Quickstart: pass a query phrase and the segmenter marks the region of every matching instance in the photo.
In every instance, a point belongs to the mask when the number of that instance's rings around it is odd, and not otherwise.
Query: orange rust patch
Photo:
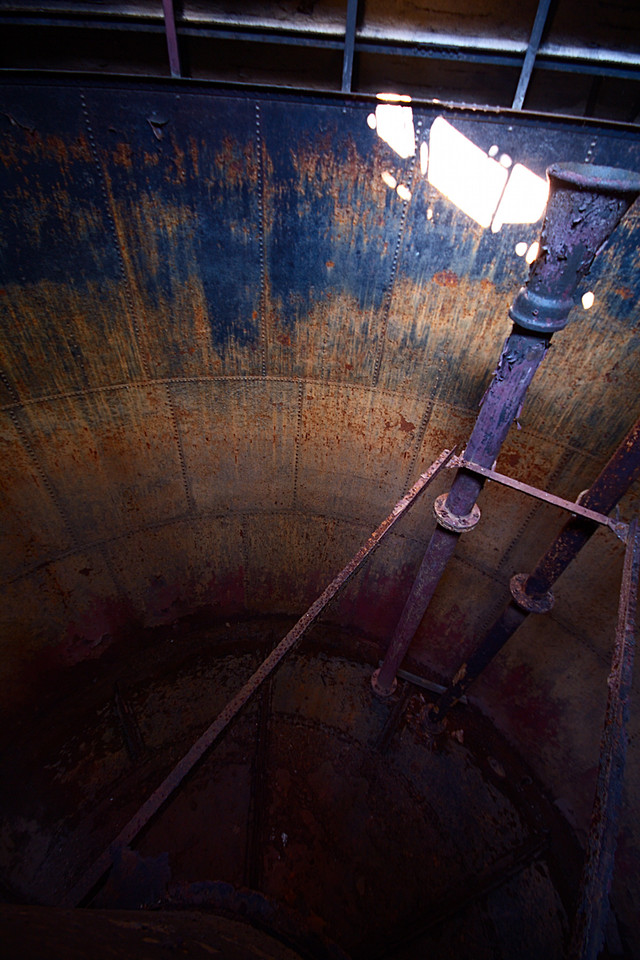
[[[405,419],[401,413],[400,415],[400,420],[398,425],[401,430],[405,432],[412,432],[415,428],[415,424]]]
[[[199,165],[199,160],[198,145],[196,141],[193,137],[189,137],[189,152],[193,170],[194,177],[197,178],[200,176]]]
[[[618,296],[625,300],[632,299],[634,295],[632,290],[626,287],[616,287],[614,291]]]
[[[445,269],[434,275],[433,281],[442,286],[455,287],[459,284],[459,276],[452,271]]]
[[[119,143],[113,153],[113,159],[115,164],[119,166],[123,166],[130,169],[132,166],[132,152],[130,144],[126,143]]]

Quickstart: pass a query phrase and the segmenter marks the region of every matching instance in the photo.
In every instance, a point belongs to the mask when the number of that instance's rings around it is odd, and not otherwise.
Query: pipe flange
[[[397,687],[397,678],[394,677],[390,688],[385,688],[379,685],[378,680],[381,668],[377,668],[374,672],[371,678],[371,685],[374,692],[379,696],[385,698],[390,697],[395,691]]]
[[[451,532],[460,533],[468,531],[474,528],[480,519],[481,513],[479,508],[476,503],[469,514],[465,515],[457,515],[451,512],[446,506],[446,501],[448,497],[449,493],[444,493],[436,498],[433,506],[434,512],[438,525]]]
[[[574,302],[567,297],[553,298],[545,297],[537,293],[529,287],[522,287],[509,310],[510,318],[519,326],[526,330],[541,334],[552,333],[563,329],[566,325],[568,316]]]
[[[554,602],[554,595],[550,590],[542,595],[534,597],[526,593],[526,585],[528,578],[528,574],[515,574],[510,581],[510,591],[513,599],[518,606],[527,612],[536,613],[547,613],[552,609]]]

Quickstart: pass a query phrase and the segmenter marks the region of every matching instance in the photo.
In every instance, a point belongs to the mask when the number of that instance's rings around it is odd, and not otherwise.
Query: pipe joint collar
[[[446,501],[449,495],[447,492],[436,498],[433,508],[438,525],[451,532],[460,533],[466,532],[474,528],[480,519],[481,513],[479,508],[476,503],[468,515],[457,515],[451,512],[446,506]]]
[[[539,333],[551,333],[561,330],[566,326],[568,314],[573,306],[573,300],[564,298],[556,299],[543,297],[524,286],[517,295],[509,311],[510,318],[522,328]]]
[[[528,574],[515,574],[510,581],[510,592],[515,603],[522,609],[527,612],[540,614],[549,612],[552,608],[554,603],[554,594],[549,590],[545,594],[537,596],[531,596],[526,591],[526,586],[528,578]]]

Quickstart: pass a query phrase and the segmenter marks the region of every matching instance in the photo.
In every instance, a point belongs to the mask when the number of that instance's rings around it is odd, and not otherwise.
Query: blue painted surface
[[[89,284],[122,286],[124,272],[136,288],[135,312],[156,315],[139,322],[153,326],[153,336],[161,336],[162,316],[183,327],[185,340],[195,320],[184,307],[184,290],[198,284],[214,344],[223,356],[229,345],[258,352],[266,309],[285,330],[305,323],[315,304],[328,304],[332,297],[351,297],[363,312],[393,310],[392,292],[403,281],[419,288],[444,271],[473,280],[487,279],[506,294],[526,279],[526,265],[512,256],[515,242],[535,238],[539,226],[503,227],[498,235],[478,227],[424,181],[415,158],[400,160],[366,123],[376,104],[331,98],[225,94],[123,83],[97,84],[84,91],[88,116],[83,115],[80,84],[4,84],[2,130],[6,162],[0,169],[4,223],[0,277],[3,284],[37,285],[45,281],[82,293]],[[586,129],[579,124],[451,111],[443,114],[462,133],[485,150],[493,143],[538,174],[555,159],[585,159],[640,166],[638,139],[623,131]],[[623,292],[609,292],[607,308],[625,323],[633,324],[640,283],[634,266],[622,270]],[[423,141],[439,111],[432,107],[415,107],[414,119]],[[408,205],[379,180],[385,170],[413,190]],[[616,240],[615,264],[625,263],[624,243],[632,244],[630,233]],[[379,325],[366,331],[372,343],[384,334]],[[433,224],[425,230],[427,209],[434,209]],[[61,363],[73,363],[73,343]],[[179,375],[181,360],[176,354],[171,370]],[[261,372],[257,356],[246,368]],[[65,149],[58,157],[52,144],[59,141]],[[625,260],[635,264],[635,245]],[[39,153],[37,137],[50,147]],[[602,260],[593,281],[603,276]]]

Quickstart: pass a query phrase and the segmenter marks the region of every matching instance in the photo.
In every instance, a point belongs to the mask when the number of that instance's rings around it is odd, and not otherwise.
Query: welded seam
[[[481,573],[490,580],[504,587],[508,598],[509,594],[509,576],[501,576],[498,572],[487,567],[483,564],[475,560],[456,554],[455,560],[471,569]]]
[[[83,397],[96,393],[152,387],[168,384],[195,384],[236,382],[259,383],[285,383],[297,386],[301,378],[289,375],[226,375],[220,374],[183,377],[152,378],[91,387],[26,399],[15,402],[0,404],[0,411],[9,411],[36,404]],[[316,377],[305,377],[302,383],[320,387],[335,386],[368,393],[371,389],[371,384],[367,382],[346,382],[341,379],[322,380]],[[409,400],[424,399],[424,393],[418,390],[414,393],[410,392],[402,392],[385,387],[378,387],[378,392],[387,396]],[[572,452],[596,463],[600,462],[599,456],[579,446],[564,442],[556,445],[568,452]],[[468,407],[441,398],[437,403],[443,408],[471,416],[474,412]],[[549,436],[527,427],[522,430],[524,436],[549,443]],[[432,397],[430,402],[435,405],[436,398]]]
[[[141,344],[141,338],[140,329],[130,285],[130,281],[127,275],[121,243],[117,232],[113,207],[113,201],[107,189],[105,173],[100,161],[86,100],[82,90],[80,96],[91,151],[98,173],[101,191],[104,202],[121,274],[126,302],[129,309],[141,366],[145,379],[149,378],[149,368]]]
[[[509,560],[513,551],[530,525],[540,512],[546,506],[541,502],[534,499],[532,508],[526,515],[514,536],[507,547],[498,565],[498,570],[502,570]],[[562,455],[556,468],[548,478],[545,486],[550,487],[561,474],[567,464],[575,454],[575,451],[570,448],[565,448],[564,454]]]
[[[170,384],[166,384],[166,393],[171,419],[174,437],[176,444],[182,477],[183,485],[188,507],[188,512],[191,516],[195,514],[195,503],[191,492],[182,438],[176,413],[172,390]]]
[[[575,624],[566,619],[561,615],[555,606],[553,611],[546,614],[546,618],[558,625],[564,631],[577,641],[579,648],[587,648],[608,671],[611,665],[611,652],[608,646],[606,650],[601,649],[588,639],[583,629],[575,627]],[[613,636],[616,625],[612,626],[611,635]]]
[[[42,465],[25,431],[21,425],[15,411],[9,411],[9,415],[21,442],[43,485],[63,522],[67,534],[73,546],[71,553],[81,552],[81,548],[68,515],[62,504],[57,492],[46,471]]]
[[[414,443],[414,450],[408,470],[405,483],[408,487],[412,481],[428,424],[432,414],[434,405],[434,401],[430,399],[427,404],[418,428]]]
[[[399,258],[407,216],[409,200],[404,200],[401,218],[392,264],[390,277],[385,297],[382,322],[380,333],[380,343],[375,361],[372,382],[372,386],[377,388],[386,341],[388,325],[390,315]]]
[[[108,544],[103,542],[98,548],[108,573],[112,580],[116,591],[117,596],[126,597],[128,593],[115,569],[114,565],[107,548]]]
[[[259,222],[258,226],[259,248],[260,282],[260,335],[262,354],[262,378],[267,377],[267,359],[268,343],[266,325],[266,274],[265,251],[265,199],[264,166],[264,145],[262,131],[261,105],[257,102],[255,106],[256,114],[256,136],[257,142],[259,209]]]
[[[0,587],[7,586],[27,578],[50,565],[74,555],[86,553],[144,534],[163,529],[170,526],[203,521],[227,521],[231,519],[252,519],[276,517],[299,517],[300,513],[291,507],[271,510],[259,510],[236,512],[228,509],[223,512],[207,511],[189,516],[184,514],[149,523],[132,530],[128,530],[110,537],[77,545],[39,562],[11,578],[0,583]],[[303,516],[312,520],[332,522],[336,521],[349,526],[361,529],[364,537],[371,526],[372,518],[367,520],[336,514],[313,513],[306,511]],[[427,539],[395,531],[392,535],[405,542],[426,547]],[[243,556],[246,560],[247,554],[245,549]]]
[[[295,510],[297,505],[298,487],[299,454],[301,441],[303,413],[304,385],[302,379],[298,383],[297,414],[297,426],[295,442],[294,459],[293,493],[292,500],[292,505]]]
[[[242,561],[243,585],[243,602],[245,610],[249,608],[248,602],[249,592],[249,579],[248,575],[249,563],[246,522],[249,515],[245,514],[237,514],[238,518],[241,525],[239,530],[240,542],[240,550]]]
[[[526,531],[545,505],[538,500],[534,500],[532,508],[526,515],[499,562],[494,579],[498,582],[503,583],[502,578],[510,579],[512,568],[505,574],[505,567],[509,561],[513,551]],[[498,598],[477,626],[477,632],[483,637],[500,615],[508,598]],[[561,458],[556,468],[548,479],[548,484],[552,485],[554,481],[564,468],[572,456],[572,452],[567,450]],[[508,582],[505,589],[509,589]]]
[[[3,409],[20,409],[22,406],[22,402],[17,391],[2,369],[0,367],[0,380],[8,391],[14,398],[13,403],[5,405],[3,405]]]

